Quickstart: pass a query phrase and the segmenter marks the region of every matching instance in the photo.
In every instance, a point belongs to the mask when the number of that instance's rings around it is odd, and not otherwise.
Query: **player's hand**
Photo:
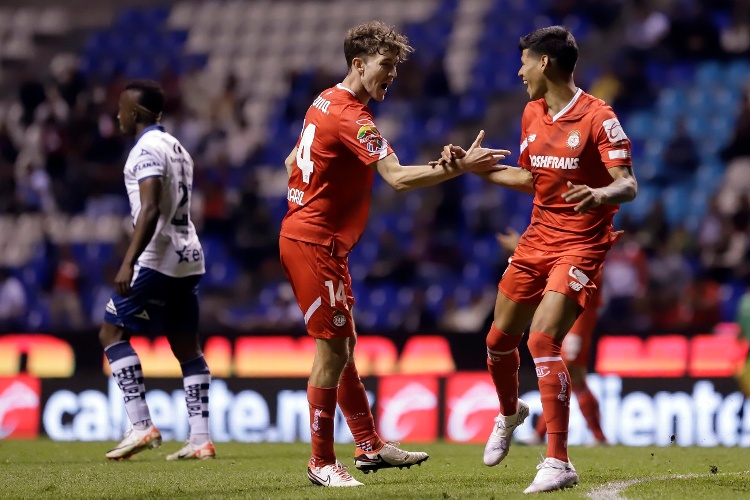
[[[574,208],[575,213],[583,213],[602,204],[604,199],[604,194],[602,190],[597,188],[592,188],[586,185],[575,185],[569,181],[567,183],[569,190],[562,194],[563,199],[567,202],[579,202]]]
[[[133,267],[123,263],[116,275],[114,281],[114,287],[119,296],[125,297],[129,295],[131,288],[131,283],[134,273]]]
[[[430,161],[428,164],[433,167],[450,165],[454,164],[455,160],[458,159],[464,158],[467,152],[461,147],[451,144],[447,144],[442,150],[440,159],[435,161]]]
[[[497,233],[496,238],[501,247],[508,252],[513,252],[518,245],[520,238],[520,234],[516,230],[511,227],[506,228],[507,234],[503,233]]]
[[[504,159],[511,154],[508,150],[486,148],[481,146],[481,142],[486,134],[482,129],[469,149],[465,151],[458,146],[450,145],[445,146],[437,165],[450,165],[465,171],[481,172],[491,170],[502,170],[508,167],[496,164],[500,161]]]

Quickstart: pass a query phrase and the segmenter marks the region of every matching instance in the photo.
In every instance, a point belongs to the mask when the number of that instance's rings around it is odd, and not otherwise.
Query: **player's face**
[[[388,86],[393,82],[397,75],[396,66],[400,60],[394,52],[389,51],[383,54],[377,53],[373,55],[362,59],[361,80],[363,86],[371,98],[381,102],[384,99]]]
[[[543,97],[546,91],[546,83],[543,71],[545,64],[546,58],[539,57],[533,53],[529,53],[529,49],[524,49],[521,56],[521,67],[518,72],[518,76],[522,78],[531,100],[535,100]]]
[[[136,111],[135,106],[136,102],[135,98],[130,91],[126,90],[121,93],[118,106],[118,114],[117,116],[121,133],[128,135],[135,135],[136,115]]]

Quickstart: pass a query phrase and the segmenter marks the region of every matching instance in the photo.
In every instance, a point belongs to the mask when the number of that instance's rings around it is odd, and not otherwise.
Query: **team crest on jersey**
[[[357,139],[362,143],[369,141],[373,137],[380,137],[380,132],[372,122],[369,124],[362,125],[359,129],[357,133]]]
[[[347,321],[345,314],[341,311],[335,311],[332,321],[335,326],[337,327],[341,327],[345,325]]]
[[[580,145],[581,141],[581,133],[577,130],[573,130],[569,132],[567,139],[566,145],[569,149],[573,150],[577,149]]]

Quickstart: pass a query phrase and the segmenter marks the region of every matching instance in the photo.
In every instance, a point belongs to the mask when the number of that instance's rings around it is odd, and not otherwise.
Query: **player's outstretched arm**
[[[637,196],[637,183],[632,168],[628,166],[620,166],[607,169],[614,181],[607,186],[597,188],[592,188],[586,185],[575,185],[569,181],[567,184],[569,190],[563,193],[563,199],[567,202],[579,202],[573,209],[578,213],[583,213],[590,209],[603,204],[619,204],[631,201]]]
[[[495,169],[486,171],[479,172],[475,171],[475,174],[495,184],[529,194],[535,194],[532,174],[526,169],[504,165],[497,165]],[[468,152],[459,146],[450,144],[445,146],[441,154],[440,160],[429,164],[436,166],[449,165],[454,162],[465,157]]]
[[[127,296],[130,291],[130,287],[134,271],[134,265],[151,240],[155,232],[160,214],[159,202],[161,197],[162,179],[156,176],[146,178],[139,183],[140,202],[141,208],[136,221],[132,238],[114,282],[116,292],[122,296]]]
[[[431,186],[466,172],[490,171],[504,167],[496,164],[510,154],[508,150],[484,148],[480,145],[485,132],[481,130],[476,139],[463,158],[456,160],[450,164],[438,165],[435,161],[427,165],[409,166],[402,166],[395,154],[391,154],[373,164],[373,168],[381,175],[388,184],[398,191],[406,191],[421,187]]]
[[[297,152],[298,147],[295,147],[290,153],[285,160],[285,165],[288,175],[288,177],[291,177],[292,169],[294,168],[294,164]]]

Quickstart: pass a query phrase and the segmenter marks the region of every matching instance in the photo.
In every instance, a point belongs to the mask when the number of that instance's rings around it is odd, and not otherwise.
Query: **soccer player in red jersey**
[[[601,305],[601,298],[599,290],[600,282],[596,282],[597,289],[592,296],[585,309],[578,317],[563,341],[561,351],[561,355],[569,371],[572,391],[576,396],[581,411],[594,438],[593,445],[607,445],[606,438],[601,427],[601,419],[599,403],[587,385],[586,378],[593,333],[597,322],[598,312]],[[511,253],[516,249],[521,235],[513,229],[509,229],[507,234],[498,234],[497,239],[502,248]],[[530,437],[520,442],[529,445],[535,445],[543,443],[546,432],[546,423],[544,418],[541,414],[537,421],[535,431]]]
[[[308,386],[312,447],[312,456],[308,465],[308,477],[314,484],[324,486],[358,486],[362,484],[354,479],[338,461],[334,451],[334,415],[338,403],[356,442],[355,467],[366,472],[391,467],[409,467],[427,460],[427,453],[405,451],[382,441],[376,432],[365,390],[359,378],[354,359],[356,336],[352,312],[354,302],[348,265],[348,255],[363,233],[368,215],[374,172],[378,172],[397,192],[432,185],[468,171],[489,171],[510,151],[481,148],[482,131],[464,158],[449,165],[402,166],[388,143],[381,135],[367,106],[370,100],[382,101],[397,74],[396,65],[413,51],[405,37],[382,23],[375,21],[355,27],[348,32],[344,44],[348,73],[341,83],[322,92],[307,110],[299,141],[286,160],[288,175],[288,212],[282,223],[279,245],[281,262],[304,317],[308,334],[316,339],[316,352]]]
[[[571,386],[570,375],[561,356],[563,339],[586,306],[596,287],[606,255],[617,236],[612,230],[613,219],[619,204],[633,200],[637,192],[637,184],[632,168],[630,142],[611,107],[575,86],[573,75],[579,52],[573,35],[563,27],[555,26],[536,30],[520,39],[521,67],[519,71],[531,100],[523,112],[519,167],[478,174],[496,184],[535,194],[530,225],[523,235],[499,284],[493,324],[487,337],[488,367],[500,401],[500,411],[484,452],[484,463],[489,466],[497,465],[507,456],[513,431],[529,415],[528,406],[518,398],[519,343],[527,326],[531,322],[528,346],[534,359],[548,435],[547,457],[538,467],[538,474],[524,493],[558,490],[578,484],[578,476],[568,457],[567,443]],[[463,149],[450,145],[444,149],[439,165],[464,156]]]

